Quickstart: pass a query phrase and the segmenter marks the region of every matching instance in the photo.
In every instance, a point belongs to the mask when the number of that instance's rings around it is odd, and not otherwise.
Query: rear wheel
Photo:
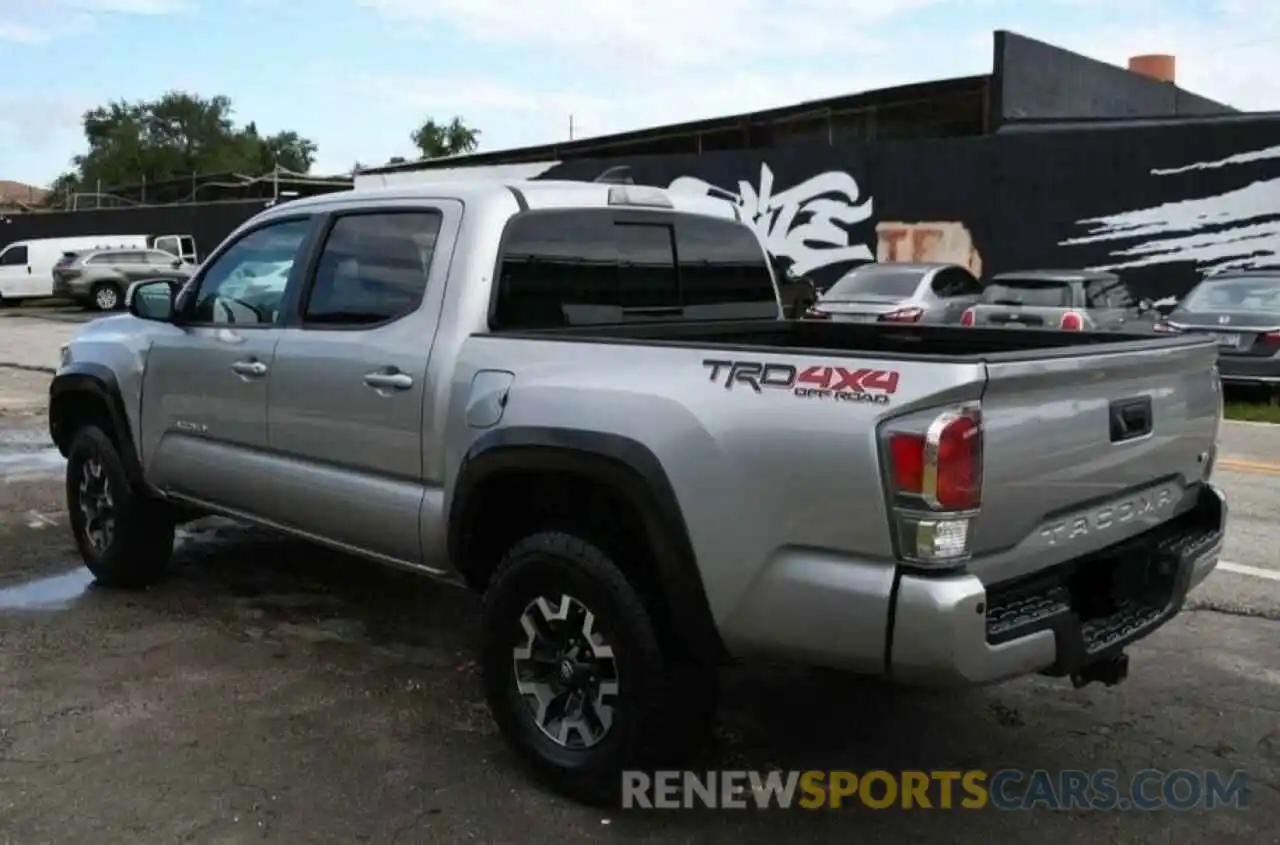
[[[91,295],[91,301],[95,310],[104,312],[117,310],[121,306],[123,299],[122,293],[117,285],[111,282],[103,282],[94,286]]]
[[[146,586],[160,579],[166,573],[173,548],[175,526],[171,515],[162,503],[152,500],[131,484],[116,446],[104,431],[93,425],[86,425],[76,432],[68,455],[66,485],[69,519],[81,557],[99,584],[104,586],[132,588]]]
[[[657,629],[641,597],[611,556],[592,541],[572,534],[549,531],[523,538],[506,553],[485,595],[483,668],[488,705],[504,737],[535,773],[558,792],[588,803],[612,803],[618,799],[622,771],[673,763],[696,748],[714,708],[714,672],[702,672],[703,683],[690,684],[683,665],[664,654]]]

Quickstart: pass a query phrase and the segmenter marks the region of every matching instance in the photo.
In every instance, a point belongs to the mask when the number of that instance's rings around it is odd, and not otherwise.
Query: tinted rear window
[[[986,304],[1039,307],[1071,307],[1071,288],[1069,283],[1043,280],[1015,280],[1007,279],[991,283],[983,291],[982,302]]]
[[[1230,311],[1252,311],[1271,314],[1280,313],[1280,277],[1275,278],[1219,279],[1203,281],[1193,289],[1179,305],[1178,310],[1190,313],[1206,313]]]
[[[493,327],[511,329],[618,323],[650,319],[729,319],[778,315],[778,306],[765,254],[751,230],[727,220],[676,215],[617,214],[608,209],[531,212],[512,219],[505,233]]]
[[[855,269],[837,281],[825,292],[823,299],[833,301],[849,301],[865,297],[878,298],[905,298],[913,296],[924,275],[917,271],[877,267],[864,269]]]

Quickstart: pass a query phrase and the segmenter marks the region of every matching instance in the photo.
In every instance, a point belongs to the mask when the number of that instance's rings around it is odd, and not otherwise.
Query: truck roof
[[[652,186],[554,180],[526,181],[459,180],[417,183],[341,191],[296,199],[274,207],[283,213],[300,208],[340,208],[359,205],[371,201],[451,198],[467,203],[506,202],[513,196],[519,196],[529,209],[567,207],[608,207],[612,191],[630,192],[638,196],[665,198],[676,211],[722,217],[738,218],[737,205],[714,197],[673,192]]]

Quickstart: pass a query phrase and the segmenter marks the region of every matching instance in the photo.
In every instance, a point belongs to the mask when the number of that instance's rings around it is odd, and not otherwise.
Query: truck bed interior
[[[585,342],[712,347],[747,351],[784,349],[802,351],[953,360],[968,358],[976,360],[1063,357],[1082,355],[1088,347],[1107,346],[1106,352],[1137,351],[1146,348],[1203,345],[1212,341],[1200,337],[1112,332],[1076,332],[1036,329],[985,328],[765,319],[725,321],[642,322],[497,332],[500,336]]]

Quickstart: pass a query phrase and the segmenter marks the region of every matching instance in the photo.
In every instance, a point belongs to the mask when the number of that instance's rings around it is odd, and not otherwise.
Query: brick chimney
[[[1133,72],[1161,82],[1176,83],[1176,56],[1160,54],[1150,54],[1130,57],[1128,64],[1128,69]]]

